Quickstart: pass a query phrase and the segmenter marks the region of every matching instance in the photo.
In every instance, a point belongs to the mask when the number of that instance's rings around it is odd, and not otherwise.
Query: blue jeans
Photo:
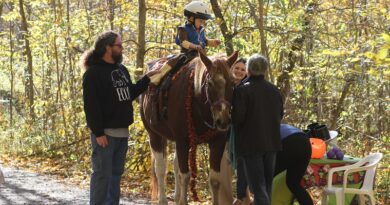
[[[108,146],[104,148],[97,144],[96,138],[92,133],[91,137],[92,151],[92,166],[93,172],[91,176],[90,189],[90,205],[115,205],[119,204],[120,192],[120,184],[121,176],[124,171],[125,159],[128,147],[128,138],[118,138],[107,136]]]
[[[276,152],[264,152],[253,155],[245,156],[242,157],[246,177],[250,190],[254,195],[254,205],[270,205],[271,203],[272,184],[275,166]]]

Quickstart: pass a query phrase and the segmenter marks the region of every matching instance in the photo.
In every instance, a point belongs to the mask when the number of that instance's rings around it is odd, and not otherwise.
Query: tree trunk
[[[378,88],[377,93],[378,99],[380,99],[377,106],[378,112],[379,113],[385,113],[386,106],[385,105],[387,104],[385,100],[385,85],[383,84]],[[389,124],[389,119],[381,115],[377,115],[377,121],[378,135],[380,132],[380,134],[389,130],[388,126]]]
[[[232,32],[230,32],[224,19],[222,12],[218,3],[218,0],[210,0],[211,6],[217,20],[221,22],[219,25],[223,36],[225,40],[224,44],[225,44],[226,53],[228,56],[232,54],[234,51],[233,42],[232,40],[233,36]]]
[[[88,38],[86,39],[87,43],[87,45],[90,45],[90,39],[92,38],[91,29],[91,18],[88,11],[90,10],[88,3],[88,0],[83,0],[84,7],[86,15],[88,28]]]
[[[333,130],[337,128],[337,121],[339,117],[342,110],[343,103],[346,98],[349,91],[351,85],[353,81],[352,78],[348,78],[345,83],[343,87],[342,93],[337,104],[332,116],[330,129]]]
[[[114,18],[115,14],[114,11],[115,13],[114,7],[115,9],[115,2],[112,0],[107,0],[109,11],[108,17],[110,24],[110,29],[113,30],[114,30]]]
[[[257,16],[256,11],[254,5],[248,0],[246,0],[247,3],[250,9],[250,13],[256,24],[256,26],[258,29],[260,33],[260,53],[264,56],[270,61],[266,40],[265,28],[264,27],[265,22],[264,17],[264,1],[262,0],[258,0],[258,12],[259,14]],[[271,73],[268,69],[265,75],[267,80],[269,80],[273,81],[272,71]]]
[[[136,61],[136,65],[137,71],[135,74],[136,79],[140,79],[139,78],[143,73],[144,62],[145,48],[145,38],[146,10],[146,5],[145,0],[139,0],[139,12],[138,31],[138,47]]]
[[[71,32],[70,11],[70,0],[66,0],[66,17],[67,23],[66,44],[67,52],[68,56],[69,74],[69,82],[71,105],[71,109],[76,111],[77,107],[76,102],[77,102],[76,87],[76,71],[74,65],[75,60],[74,59],[72,51],[72,47],[70,46],[71,38]],[[77,114],[76,112],[72,112],[72,118],[70,119],[72,124],[72,136],[76,136],[77,132],[78,123],[79,121],[77,118]]]
[[[25,42],[25,53],[27,57],[27,61],[28,63],[26,71],[26,91],[28,99],[28,104],[30,112],[30,116],[32,120],[35,118],[34,109],[33,104],[34,106],[34,93],[33,86],[34,88],[33,81],[33,61],[31,51],[30,44],[28,36],[28,26],[25,13],[24,11],[23,0],[19,0],[19,10],[22,22],[21,29],[23,33],[23,37],[22,37]]]
[[[4,2],[0,2],[0,16],[2,16],[3,8]],[[0,23],[0,29],[2,25]],[[1,20],[0,19],[0,21],[1,21]]]
[[[258,0],[258,9],[259,13],[258,26],[260,32],[261,50],[261,54],[268,58],[268,51],[266,41],[266,39],[264,27],[264,4],[263,0]]]
[[[14,89],[14,79],[13,60],[13,56],[14,52],[13,47],[13,40],[12,34],[13,28],[13,24],[14,23],[10,22],[9,31],[9,37],[10,55],[9,59],[10,65],[9,64],[10,72],[10,99],[9,106],[10,118],[10,122],[11,138],[12,140],[14,136],[13,129],[13,107]],[[1,9],[2,9],[2,5],[0,8]]]
[[[55,63],[57,78],[57,88],[56,101],[56,105],[60,105],[62,119],[63,121],[63,127],[65,135],[66,142],[70,141],[69,140],[69,136],[67,132],[67,124],[65,114],[64,104],[62,96],[62,90],[61,92],[63,78],[62,77],[63,72],[61,71],[65,70],[63,68],[60,72],[59,65],[59,59],[57,43],[57,33],[55,29],[53,41],[54,55]],[[52,4],[54,12],[54,26],[58,27],[57,23],[58,22],[57,8],[56,1],[54,0],[52,2]]]
[[[292,47],[289,53],[288,54],[288,63],[283,69],[282,67],[283,71],[282,74],[278,77],[277,82],[277,87],[279,88],[282,95],[283,100],[284,104],[288,98],[290,90],[290,80],[289,73],[294,69],[296,61],[296,58],[295,51],[301,50],[304,40],[302,37],[299,37],[295,39],[294,38]]]
[[[289,75],[293,70],[295,66],[296,60],[297,62],[297,57],[295,53],[296,51],[300,51],[302,49],[304,41],[305,41],[307,33],[310,31],[311,17],[313,13],[316,9],[318,5],[317,3],[310,3],[305,10],[303,25],[304,30],[303,28],[302,36],[300,36],[294,39],[292,43],[291,48],[288,55],[288,64],[282,68],[282,74],[278,77],[277,82],[277,87],[280,89],[284,104],[287,100],[289,95],[290,89],[290,79]]]

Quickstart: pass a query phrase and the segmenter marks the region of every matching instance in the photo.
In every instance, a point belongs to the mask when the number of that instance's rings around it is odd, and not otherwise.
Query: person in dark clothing
[[[250,203],[249,193],[247,191],[247,184],[245,179],[245,175],[244,168],[242,160],[239,159],[234,163],[235,167],[237,175],[236,188],[237,198],[234,200],[233,205],[249,205]],[[239,86],[242,81],[247,77],[246,65],[246,61],[248,61],[244,58],[240,58],[235,62],[231,68],[231,72],[232,78],[233,81],[235,86]],[[231,142],[228,143],[234,143],[234,134],[230,133],[229,134]],[[231,153],[231,157],[230,155],[231,160],[235,160],[234,158],[235,154]],[[230,147],[230,152],[234,151],[234,147]],[[230,145],[233,146],[235,145]]]
[[[132,101],[140,94],[147,89],[150,81],[149,77],[159,71],[153,71],[148,73],[133,85],[129,73],[124,65],[121,64],[123,47],[120,35],[110,30],[99,35],[95,42],[94,47],[84,53],[82,60],[82,66],[86,69],[83,78],[83,89],[84,111],[86,116],[87,124],[91,131],[92,157],[92,166],[93,172],[91,176],[90,191],[90,204],[119,204],[120,194],[120,180],[124,170],[125,158],[128,147],[128,139],[129,135],[128,126],[133,123],[133,112]]]
[[[254,205],[268,205],[271,203],[272,181],[273,179],[276,154],[281,149],[280,128],[280,123],[283,116],[283,106],[282,97],[277,87],[264,79],[264,75],[269,66],[267,59],[263,56],[256,54],[249,58],[247,64],[248,78],[234,90],[233,100],[232,121],[236,138],[235,142],[237,158],[242,160],[244,165],[245,175],[249,185],[250,190],[254,195]]]
[[[282,151],[278,152],[276,159],[275,172],[275,176],[282,172],[286,169],[286,183],[289,189],[293,194],[299,203],[301,205],[313,205],[313,201],[308,193],[300,184],[301,180],[305,173],[311,158],[311,145],[309,140],[309,136],[300,129],[290,125],[285,124],[281,124],[280,128],[282,143]]]
[[[311,146],[309,136],[300,129],[290,125],[284,124],[280,124],[280,131],[282,142],[282,150],[277,153],[276,159],[275,172],[274,176],[276,176],[282,172],[286,170],[286,182],[287,186],[299,203],[301,205],[313,205],[313,200],[304,188],[300,184],[301,180],[305,173],[311,157]],[[238,177],[237,182],[237,194],[240,193],[243,198],[240,198],[241,201],[248,201],[250,197],[245,196],[247,189],[247,181],[243,178]],[[237,203],[236,205],[243,204],[241,203]]]

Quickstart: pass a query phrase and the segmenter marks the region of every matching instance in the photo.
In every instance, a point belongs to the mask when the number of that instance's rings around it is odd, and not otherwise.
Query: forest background
[[[106,30],[115,30],[123,36],[125,63],[135,80],[141,76],[148,61],[179,52],[179,48],[174,42],[176,28],[184,23],[183,6],[191,1],[184,0],[0,0],[0,158],[3,163],[13,164],[68,178],[83,186],[88,184],[90,169],[90,155],[89,134],[84,117],[81,86],[83,71],[78,64],[81,54],[92,45],[96,35]],[[303,128],[312,122],[320,122],[340,132],[339,145],[346,154],[361,157],[371,152],[382,152],[385,156],[380,164],[376,180],[376,188],[379,204],[388,204],[390,196],[389,148],[390,74],[390,2],[386,0],[210,0],[210,9],[216,18],[207,22],[207,36],[222,40],[222,46],[208,50],[208,54],[229,53],[239,49],[241,57],[247,57],[257,52],[269,57],[271,68],[266,77],[279,87],[285,100],[286,115],[283,121]],[[130,128],[131,134],[123,188],[125,194],[132,196],[148,196],[150,164],[150,153],[147,134],[139,117],[138,105],[135,101],[135,122]],[[198,151],[198,162],[202,181],[199,186],[205,199],[210,196],[206,182],[208,149],[202,145]],[[174,186],[171,164],[167,179],[170,189]]]

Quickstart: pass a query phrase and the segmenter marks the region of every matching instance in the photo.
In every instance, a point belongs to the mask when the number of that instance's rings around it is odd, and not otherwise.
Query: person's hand
[[[191,49],[199,51],[203,50],[202,46],[194,44],[192,44],[190,48]]]
[[[204,50],[203,49],[202,46],[198,45],[196,45],[195,48],[195,50],[200,51]]]
[[[161,70],[157,69],[149,71],[145,74],[150,78],[152,76],[161,72]]]
[[[101,135],[103,136],[96,137],[97,143],[98,145],[104,148],[107,146],[108,146],[108,141],[106,136],[105,135]]]

